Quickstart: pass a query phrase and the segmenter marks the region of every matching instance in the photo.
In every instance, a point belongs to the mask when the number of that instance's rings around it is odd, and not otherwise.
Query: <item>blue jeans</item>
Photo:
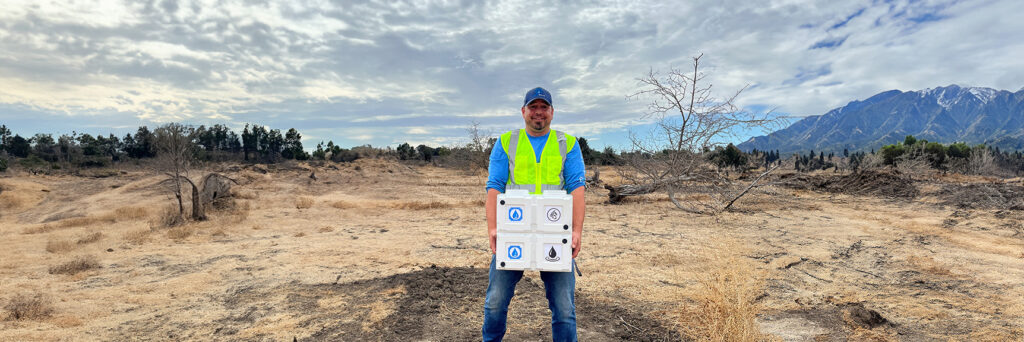
[[[523,275],[523,271],[495,270],[495,258],[493,254],[489,272],[489,279],[484,308],[483,341],[501,341],[505,334],[508,308],[514,294],[515,286]],[[545,287],[546,295],[552,315],[552,341],[577,341],[575,306],[574,302],[575,274],[571,272],[540,272]]]

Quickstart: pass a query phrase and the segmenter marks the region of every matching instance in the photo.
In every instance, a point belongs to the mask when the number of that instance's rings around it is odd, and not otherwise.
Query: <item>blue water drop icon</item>
[[[510,221],[515,222],[521,221],[523,217],[522,208],[520,207],[513,207],[509,209],[509,211],[508,215]]]
[[[514,246],[509,246],[508,253],[508,255],[509,259],[513,260],[517,260],[521,258],[522,254],[521,248],[522,247],[513,245]]]

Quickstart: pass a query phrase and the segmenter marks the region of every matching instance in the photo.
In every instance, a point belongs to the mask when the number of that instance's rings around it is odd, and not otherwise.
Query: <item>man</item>
[[[581,152],[575,137],[549,128],[554,114],[552,96],[547,90],[538,87],[527,92],[521,110],[526,129],[507,132],[501,135],[491,151],[487,188],[486,213],[492,258],[489,273],[489,284],[486,294],[483,329],[483,341],[501,341],[506,331],[507,311],[517,283],[522,277],[524,271],[497,270],[495,266],[496,238],[496,199],[498,194],[512,188],[529,190],[531,194],[540,194],[543,189],[563,189],[572,195],[573,204],[572,231],[572,258],[576,257],[582,249],[581,236],[584,217],[585,170]],[[577,341],[574,297],[575,275],[571,272],[540,272],[552,315],[552,337],[554,341]]]

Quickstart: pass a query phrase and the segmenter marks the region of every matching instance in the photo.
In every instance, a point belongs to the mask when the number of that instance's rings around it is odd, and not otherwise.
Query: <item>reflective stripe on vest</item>
[[[509,178],[506,185],[506,190],[513,189],[524,189],[533,194],[538,194],[545,190],[564,190],[564,178],[563,169],[568,151],[575,143],[576,138],[563,132],[555,131],[548,135],[548,141],[545,142],[540,161],[537,161],[533,148],[524,130],[520,129],[508,132],[500,136],[509,161]],[[558,153],[554,152],[556,143]],[[555,142],[550,139],[555,136]],[[557,180],[552,174],[557,174]]]

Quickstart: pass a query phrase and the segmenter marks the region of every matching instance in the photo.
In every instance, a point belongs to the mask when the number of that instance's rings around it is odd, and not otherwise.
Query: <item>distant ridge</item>
[[[930,141],[946,143],[961,141],[971,144],[983,143],[1003,149],[1024,150],[1024,88],[1016,92],[980,87],[965,87],[952,85],[916,91],[891,90],[879,93],[863,101],[853,101],[842,107],[836,108],[823,115],[806,117],[781,130],[762,136],[755,137],[738,145],[741,150],[779,150],[784,153],[813,149],[819,151],[866,150],[901,141],[907,134]]]

